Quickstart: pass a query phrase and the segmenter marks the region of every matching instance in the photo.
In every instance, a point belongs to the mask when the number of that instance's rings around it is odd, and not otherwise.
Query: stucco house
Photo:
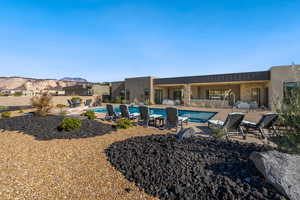
[[[228,74],[221,74],[197,76],[163,78],[147,77],[126,78],[124,81],[114,82],[111,83],[111,94],[112,98],[119,96],[121,96],[131,102],[136,100],[143,102],[147,99],[153,103],[158,104],[162,104],[164,100],[168,99],[177,101],[180,104],[187,106],[199,106],[203,107],[207,106],[214,107],[229,107],[237,101],[250,102],[256,102],[260,107],[263,106],[275,109],[275,104],[279,104],[284,96],[284,88],[300,81],[300,65],[287,65],[285,66],[274,66],[265,71],[236,73]]]

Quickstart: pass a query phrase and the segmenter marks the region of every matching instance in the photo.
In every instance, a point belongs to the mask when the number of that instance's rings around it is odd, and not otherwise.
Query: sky
[[[59,79],[63,77],[81,77],[93,82],[116,81],[129,77],[149,76],[160,77],[169,77],[255,71],[268,70],[271,66],[295,63],[300,63],[300,0],[126,0],[0,0],[0,76],[19,76],[37,78],[50,78]]]

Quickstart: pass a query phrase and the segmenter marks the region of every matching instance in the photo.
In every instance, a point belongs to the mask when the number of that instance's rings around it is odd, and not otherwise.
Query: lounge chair
[[[140,118],[142,122],[142,125],[148,127],[151,121],[152,123],[153,121],[154,127],[156,124],[156,119],[161,118],[159,117],[163,117],[161,116],[163,115],[151,114],[150,113],[149,107],[145,106],[139,106]]]
[[[67,101],[68,101],[70,109],[71,108],[80,107],[81,103],[81,101],[79,100],[72,100],[68,99]]]
[[[127,105],[123,104],[120,105],[121,117],[123,118],[129,119],[131,120],[136,119],[141,115],[138,113],[129,113],[129,111]]]
[[[90,106],[92,102],[92,99],[87,99],[84,104],[86,105],[84,106]]]
[[[275,128],[275,124],[279,116],[278,114],[272,113],[267,113],[266,115],[265,113],[257,123],[251,122],[244,120],[242,123],[242,125],[247,129],[245,130],[249,131],[249,129],[253,129],[259,131],[263,140],[264,138],[265,140],[266,136],[264,130],[265,129],[269,130],[269,133],[272,128],[274,134],[277,135],[276,129]]]
[[[67,99],[67,101],[69,105],[70,108],[74,107],[73,106],[73,102],[69,99]]]
[[[241,126],[241,124],[245,116],[245,114],[243,113],[231,113],[229,114],[228,114],[227,118],[224,122],[220,120],[209,120],[208,123],[208,127],[210,128],[213,126],[217,128],[223,129],[223,130],[226,135],[227,140],[229,138],[229,134],[240,134],[242,135],[244,139],[246,139],[246,135],[245,135]]]
[[[107,112],[105,118],[107,120],[115,120],[119,118],[119,116],[114,110],[114,106],[111,104],[107,104],[106,106]]]
[[[166,111],[165,128],[168,129],[172,128],[176,128],[176,132],[178,129],[179,124],[183,129],[183,123],[189,124],[188,123],[188,117],[184,117],[178,116],[178,109],[175,107],[168,107],[165,109]]]

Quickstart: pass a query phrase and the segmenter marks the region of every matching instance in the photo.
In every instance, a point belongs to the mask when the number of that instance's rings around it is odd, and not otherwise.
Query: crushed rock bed
[[[254,200],[263,199],[278,200],[282,197],[270,184],[266,183],[264,179],[249,159],[250,154],[254,151],[265,151],[266,149],[262,146],[247,143],[229,142],[206,138],[198,137],[189,138],[182,141],[177,141],[174,135],[169,134],[165,135],[157,135],[137,137],[114,143],[105,151],[108,159],[114,167],[118,169],[129,181],[133,181],[139,187],[143,189],[149,194],[156,196],[164,200],[168,199],[175,200],[194,200],[199,199],[208,200],[214,200],[218,199],[227,200],[235,200],[244,199]]]
[[[62,116],[20,116],[16,117],[0,119],[0,130],[11,131],[16,131],[20,132],[34,136],[39,140],[62,139],[82,138],[86,138],[91,137],[102,135],[109,133],[115,129],[110,125],[102,123],[97,121],[84,119],[82,125],[80,129],[67,132],[68,131],[62,131],[58,130],[58,126],[59,127],[64,117]]]

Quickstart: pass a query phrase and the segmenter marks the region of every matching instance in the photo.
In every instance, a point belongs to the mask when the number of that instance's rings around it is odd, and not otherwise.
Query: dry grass
[[[160,134],[166,132],[155,129],[147,129],[140,127],[135,127],[127,130],[120,130],[107,135],[84,139],[40,141],[34,139],[34,137],[21,133],[5,131],[0,133],[0,199],[101,199],[105,200],[136,199],[156,199],[139,190],[134,184],[127,181],[118,171],[114,169],[106,159],[104,149],[108,147],[113,142],[136,136],[155,134]],[[130,192],[125,191],[126,188],[130,188]]]

